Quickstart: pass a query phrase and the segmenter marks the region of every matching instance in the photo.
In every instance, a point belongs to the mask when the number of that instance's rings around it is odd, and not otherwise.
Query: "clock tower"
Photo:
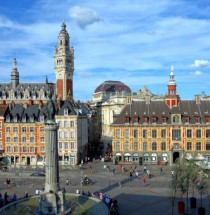
[[[63,22],[61,30],[58,37],[58,47],[55,47],[54,54],[54,66],[56,77],[56,93],[59,98],[63,100],[67,99],[69,97],[73,98],[73,83],[74,63],[74,50],[72,46],[70,49],[70,38],[68,33],[66,30],[66,26],[64,22]]]

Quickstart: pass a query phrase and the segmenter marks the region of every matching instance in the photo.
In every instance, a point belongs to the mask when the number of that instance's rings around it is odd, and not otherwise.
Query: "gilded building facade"
[[[180,100],[179,96],[176,92],[176,85],[174,77],[173,67],[172,69],[168,86],[168,92],[164,100],[153,100],[152,102],[149,96],[143,101],[138,101],[127,104],[120,114],[116,119],[112,125],[112,146],[114,157],[114,161],[124,162],[151,163],[155,164],[160,163],[167,163],[171,164],[186,152],[189,156],[195,153],[198,159],[205,159],[210,161],[210,101],[206,100],[201,100],[200,96],[196,96],[195,100]]]

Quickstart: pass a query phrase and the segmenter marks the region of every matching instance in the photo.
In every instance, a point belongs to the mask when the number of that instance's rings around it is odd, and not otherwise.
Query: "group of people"
[[[8,195],[6,191],[4,194],[4,196],[2,196],[1,192],[0,195],[0,208],[7,204],[11,203],[12,202],[17,201],[17,196],[14,192],[13,196]]]

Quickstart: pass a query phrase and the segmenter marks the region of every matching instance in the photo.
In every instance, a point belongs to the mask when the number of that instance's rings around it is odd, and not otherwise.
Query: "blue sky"
[[[0,3],[0,82],[9,82],[12,66],[13,56],[17,58],[21,82],[43,82],[47,74],[50,81],[55,82],[54,66],[53,61],[54,47],[57,43],[57,37],[64,19],[71,38],[70,44],[74,46],[75,52],[74,95],[76,100],[84,100],[91,99],[94,91],[97,86],[106,80],[119,80],[128,85],[132,91],[136,91],[146,85],[153,93],[166,94],[169,77],[170,66],[174,64],[174,71],[179,93],[182,99],[193,99],[195,94],[199,94],[203,91],[210,95],[209,81],[210,77],[210,4],[209,0],[130,0],[108,0],[104,1],[94,0],[7,0]]]

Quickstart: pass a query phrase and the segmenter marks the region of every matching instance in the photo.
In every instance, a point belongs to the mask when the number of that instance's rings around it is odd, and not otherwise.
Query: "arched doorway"
[[[174,164],[179,157],[179,152],[174,152],[173,155],[173,162]]]

